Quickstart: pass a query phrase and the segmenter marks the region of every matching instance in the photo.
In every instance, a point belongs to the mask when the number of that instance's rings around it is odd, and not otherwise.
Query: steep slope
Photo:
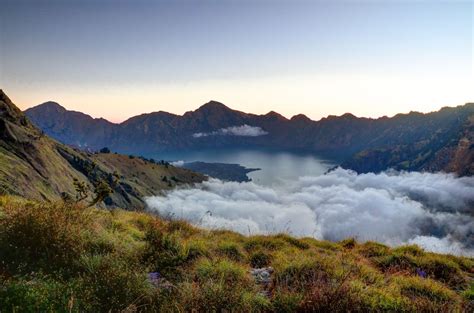
[[[67,194],[73,197],[76,193],[74,181],[84,182],[90,190],[100,180],[113,181],[115,176],[119,177],[118,182],[113,185],[114,193],[104,200],[107,205],[129,208],[138,208],[144,206],[143,197],[156,194],[177,184],[198,182],[204,180],[203,176],[184,169],[177,168],[164,164],[159,164],[115,154],[95,154],[85,153],[54,141],[34,126],[0,89],[0,194],[13,194],[32,199],[53,200]],[[89,200],[93,199],[91,194]]]
[[[378,136],[376,136],[368,149],[364,149],[342,164],[344,167],[353,169],[359,172],[381,171],[387,168],[393,168],[399,170],[420,170],[454,172],[460,175],[474,175],[474,104],[466,104],[465,106],[454,108],[444,108],[437,112],[431,113],[429,120],[419,113],[412,113],[408,115],[398,115],[394,117],[393,125]]]
[[[96,136],[85,129],[72,129],[64,126],[56,120],[73,118],[73,113],[61,111],[56,117],[40,113],[46,111],[44,104],[26,111],[27,115],[48,134],[69,144],[74,144],[81,141],[93,149],[99,149],[104,146],[108,146],[114,151],[152,156],[169,151],[203,149],[209,148],[220,149],[241,147],[257,149],[299,150],[314,153],[341,163],[346,167],[362,172],[383,170],[392,167],[400,169],[440,171],[439,170],[453,171],[462,175],[471,175],[472,148],[469,141],[472,135],[468,121],[474,114],[474,103],[424,114],[416,112],[377,119],[359,118],[347,113],[341,116],[329,116],[318,121],[313,121],[303,115],[298,115],[288,120],[274,111],[264,115],[249,114],[231,109],[216,101],[212,101],[193,111],[188,112],[181,116],[162,112],[144,114],[130,119],[118,125],[101,126],[99,120],[89,119],[99,129],[108,128]],[[253,136],[235,133],[230,129],[244,126],[260,130],[262,135]]]

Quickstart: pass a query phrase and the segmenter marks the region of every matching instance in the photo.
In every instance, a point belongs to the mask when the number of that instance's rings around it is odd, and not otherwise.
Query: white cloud
[[[234,126],[220,129],[216,131],[205,133],[201,132],[192,134],[194,138],[197,138],[210,136],[223,135],[238,136],[253,137],[260,136],[268,134],[268,132],[264,131],[262,128],[245,124],[240,126]]]
[[[298,236],[311,236],[322,239],[339,240],[349,237],[355,237],[362,241],[374,240],[393,245],[408,243],[416,243],[428,250],[453,253],[474,255],[474,220],[472,216],[474,212],[474,178],[457,178],[450,174],[410,173],[387,172],[379,174],[359,174],[339,168],[325,175],[316,177],[302,177],[298,181],[271,188],[249,183],[224,182],[213,180],[204,183],[198,188],[172,190],[164,197],[153,197],[147,199],[149,210],[186,219],[201,226],[211,228],[229,228],[244,234],[288,232]]]
[[[177,167],[181,167],[183,166],[185,162],[182,160],[178,160],[170,163],[172,164],[170,165]]]

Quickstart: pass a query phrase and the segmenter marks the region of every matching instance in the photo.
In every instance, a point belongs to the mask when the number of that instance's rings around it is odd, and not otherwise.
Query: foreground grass
[[[12,197],[0,197],[0,312],[185,312],[189,311],[206,312],[230,311],[237,312],[335,312],[340,311],[365,312],[428,311],[453,312],[472,311],[474,298],[474,259],[428,253],[415,246],[406,246],[393,249],[377,243],[359,244],[352,240],[334,243],[307,238],[298,239],[285,235],[246,237],[230,231],[209,231],[196,228],[182,221],[165,221],[147,214],[120,210],[85,209],[73,205],[36,203]],[[250,273],[251,268],[273,266],[272,282],[264,287],[256,282]]]

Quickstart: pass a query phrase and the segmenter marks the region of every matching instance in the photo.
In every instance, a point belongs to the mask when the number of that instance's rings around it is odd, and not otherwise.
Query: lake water
[[[284,152],[252,150],[213,150],[211,151],[197,151],[178,153],[171,153],[161,157],[169,160],[189,162],[197,161],[239,164],[248,168],[260,168],[261,170],[249,173],[248,176],[256,183],[269,186],[278,184],[284,181],[291,180],[295,180],[302,176],[316,176],[324,174],[330,168],[335,164],[311,154],[300,154],[288,152]]]

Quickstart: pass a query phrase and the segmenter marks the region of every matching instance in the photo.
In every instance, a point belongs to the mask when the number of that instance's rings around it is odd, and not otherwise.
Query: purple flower
[[[152,273],[148,273],[148,280],[153,284],[158,284],[161,278],[161,275],[157,272],[150,272]]]
[[[423,270],[419,268],[417,268],[416,271],[417,275],[423,278],[426,278],[427,276],[427,275],[426,271]]]

